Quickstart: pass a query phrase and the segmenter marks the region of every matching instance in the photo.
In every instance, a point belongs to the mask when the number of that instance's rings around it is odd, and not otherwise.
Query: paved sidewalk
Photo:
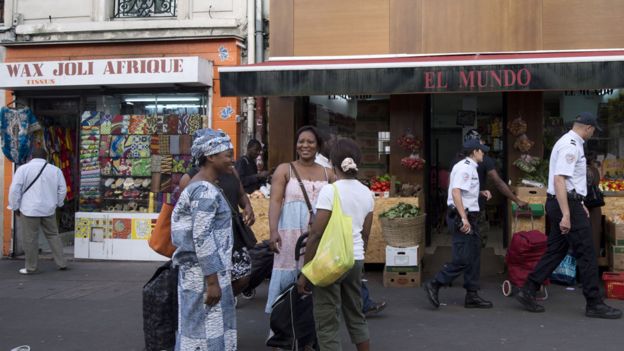
[[[550,290],[551,297],[545,303],[548,312],[541,314],[532,314],[522,311],[515,300],[502,296],[499,285],[503,278],[494,273],[484,277],[483,296],[493,300],[496,308],[489,310],[467,310],[463,308],[463,291],[458,283],[454,288],[441,290],[441,301],[446,304],[436,311],[431,308],[420,289],[386,289],[381,287],[381,272],[368,273],[372,297],[386,299],[390,305],[381,315],[369,319],[369,326],[374,350],[564,350],[622,350],[624,320],[609,321],[584,318],[584,301],[579,288],[569,292],[565,287],[553,286]],[[40,264],[42,273],[30,276],[18,275],[17,270],[24,265],[22,260],[0,260],[0,351],[7,351],[19,345],[30,345],[32,351],[143,351],[141,288],[160,264],[155,262],[71,261],[69,271],[57,271],[52,261],[42,260]],[[263,312],[266,299],[266,283],[258,289],[256,297],[250,300],[240,300],[238,310],[239,350],[270,350],[263,346],[268,329],[268,318]],[[346,351],[355,348],[348,345],[348,337],[343,329],[343,344]],[[609,300],[610,304],[624,309],[624,301]],[[431,264],[431,271],[439,268]]]

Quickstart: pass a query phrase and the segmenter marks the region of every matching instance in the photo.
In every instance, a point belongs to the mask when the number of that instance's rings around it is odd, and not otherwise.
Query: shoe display
[[[425,291],[428,299],[435,308],[439,308],[440,305],[438,295],[440,285],[435,281],[428,281],[427,283],[422,286]]]
[[[387,307],[387,303],[384,301],[380,301],[382,302],[373,302],[371,306],[368,307],[370,308],[365,309],[364,313],[367,317],[378,313],[385,309]]]
[[[586,316],[589,317],[594,318],[613,319],[617,319],[621,318],[622,314],[621,310],[611,307],[603,303],[595,305],[586,307]]]
[[[493,303],[484,299],[480,297],[476,291],[468,291],[465,298],[465,308],[491,308],[493,307]]]
[[[516,296],[516,300],[520,302],[527,311],[537,313],[545,312],[545,308],[537,303],[534,295],[530,293],[527,289],[521,288]]]

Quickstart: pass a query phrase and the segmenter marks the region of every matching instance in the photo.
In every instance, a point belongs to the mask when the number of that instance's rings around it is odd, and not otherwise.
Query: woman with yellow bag
[[[369,336],[367,323],[362,310],[361,279],[365,248],[371,230],[374,202],[371,191],[357,180],[358,165],[361,159],[361,152],[356,143],[348,139],[340,139],[333,148],[330,157],[338,180],[333,184],[324,186],[320,192],[316,205],[317,211],[306,246],[305,264],[298,282],[299,293],[311,294],[310,283],[314,284],[313,291],[314,314],[317,330],[317,338],[321,350],[341,350],[339,331],[340,315],[336,313],[337,307],[341,311],[352,341],[359,351],[369,350]]]

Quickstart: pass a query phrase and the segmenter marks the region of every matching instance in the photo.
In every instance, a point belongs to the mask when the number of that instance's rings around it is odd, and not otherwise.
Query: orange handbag
[[[148,242],[149,246],[155,251],[160,254],[167,257],[171,257],[176,249],[171,240],[171,217],[174,207],[173,205],[165,203],[163,204],[155,225]]]

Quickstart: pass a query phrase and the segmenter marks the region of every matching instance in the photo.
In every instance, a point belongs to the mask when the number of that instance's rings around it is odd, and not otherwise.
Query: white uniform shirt
[[[19,167],[13,177],[9,192],[9,209],[14,211],[18,210],[24,215],[30,217],[47,217],[53,215],[57,207],[63,206],[67,190],[65,180],[61,170],[52,164],[48,164],[40,176],[28,191],[24,193],[29,184],[35,179],[45,163],[45,160],[37,158]]]
[[[584,141],[577,133],[571,130],[558,140],[554,146],[550,157],[548,185],[548,194],[555,195],[554,175],[558,175],[565,176],[566,190],[569,192],[575,190],[578,195],[587,196],[586,165],[586,160],[583,147]]]
[[[461,189],[461,195],[463,207],[466,211],[475,212],[479,212],[479,206],[478,202],[479,196],[479,187],[480,185],[477,170],[478,165],[472,158],[467,158],[460,161],[453,166],[450,176],[449,190],[448,191],[447,205],[454,205],[452,194],[453,189],[457,188]]]

